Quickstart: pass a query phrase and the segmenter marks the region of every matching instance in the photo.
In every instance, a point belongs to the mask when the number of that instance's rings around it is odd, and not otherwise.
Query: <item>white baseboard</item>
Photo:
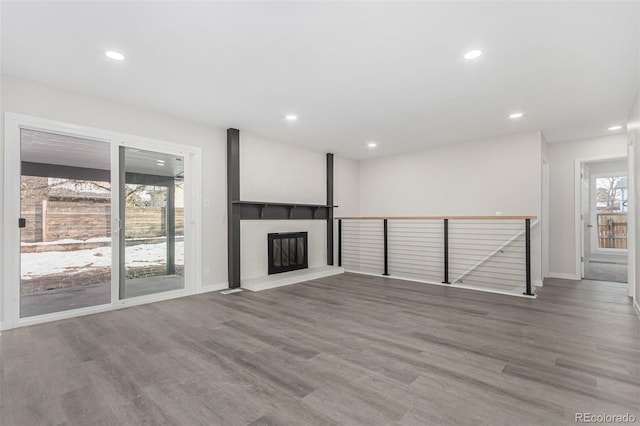
[[[204,285],[199,289],[198,294],[209,292],[224,290],[229,288],[228,282],[222,282],[224,283],[220,283]]]
[[[259,291],[284,286],[344,273],[344,268],[333,266],[326,266],[322,267],[312,268],[278,274],[269,275],[265,277],[260,277],[241,280],[241,288],[252,291]]]
[[[634,310],[640,320],[640,305],[639,305],[637,300],[635,300],[633,304]]]
[[[563,279],[574,280],[578,281],[582,279],[577,275],[575,274],[559,273],[553,272],[549,272],[549,278],[554,278]]]
[[[533,280],[532,285],[535,287],[543,287],[543,284],[544,286],[543,280]]]

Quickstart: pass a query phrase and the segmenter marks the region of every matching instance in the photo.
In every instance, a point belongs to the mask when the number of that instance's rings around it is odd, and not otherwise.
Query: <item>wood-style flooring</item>
[[[460,425],[535,425],[574,424],[575,412],[617,414],[634,413],[640,423],[640,323],[621,284],[587,281],[547,280],[535,300],[376,277],[346,274],[256,293],[246,291],[229,295],[211,293],[3,332],[0,338],[0,422],[1,426],[44,425]]]

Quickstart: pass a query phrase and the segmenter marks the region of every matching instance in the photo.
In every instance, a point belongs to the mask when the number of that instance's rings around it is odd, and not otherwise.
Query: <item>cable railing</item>
[[[387,276],[429,283],[517,295],[534,296],[531,279],[531,226],[536,216],[426,216],[422,217],[340,217],[336,219],[338,223],[338,264],[348,272]]]

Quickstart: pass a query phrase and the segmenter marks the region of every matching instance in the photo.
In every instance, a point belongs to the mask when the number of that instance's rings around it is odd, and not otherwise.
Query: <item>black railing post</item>
[[[338,266],[341,267],[342,265],[342,219],[338,219]]]
[[[387,219],[383,219],[383,225],[384,247],[384,271],[383,275],[387,276],[389,275],[388,270],[388,221]]]
[[[449,219],[445,218],[444,221],[444,279],[443,283],[450,284],[449,279],[449,250],[448,227],[448,223]]]
[[[529,296],[533,296],[531,285],[531,245],[530,224],[530,220],[528,217],[525,221],[525,246],[526,276],[526,290],[524,294]]]

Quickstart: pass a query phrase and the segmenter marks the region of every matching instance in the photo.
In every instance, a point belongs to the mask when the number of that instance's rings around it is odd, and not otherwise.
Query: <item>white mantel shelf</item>
[[[260,277],[241,280],[241,288],[252,291],[259,291],[308,281],[325,277],[344,273],[344,268],[333,266],[323,266],[321,267],[312,268],[282,273],[269,275],[265,277]]]

